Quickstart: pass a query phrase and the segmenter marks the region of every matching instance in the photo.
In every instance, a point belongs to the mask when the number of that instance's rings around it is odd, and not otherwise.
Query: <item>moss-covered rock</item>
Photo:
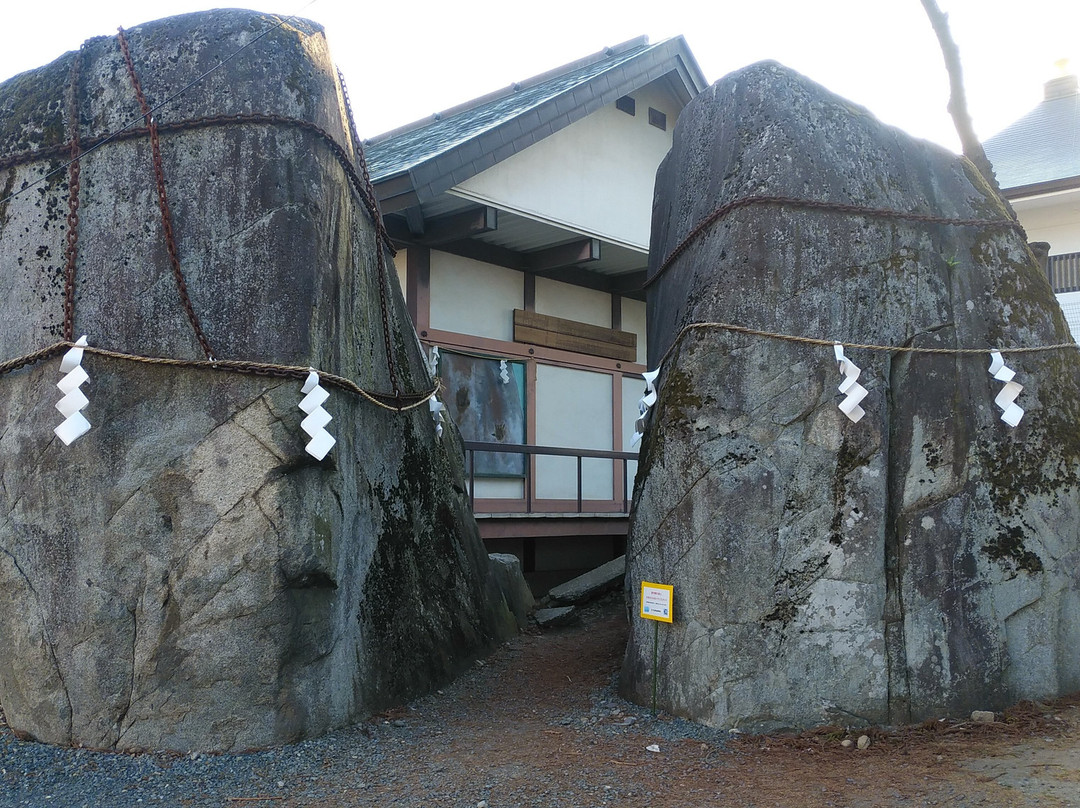
[[[831,348],[702,328],[675,338],[689,323],[724,322],[780,334],[900,347],[933,348],[1034,346],[1070,342],[1060,309],[1008,208],[964,159],[884,125],[803,77],[771,62],[732,73],[694,100],[680,115],[671,152],[658,173],[653,225],[652,272],[715,208],[751,196],[773,196],[959,219],[994,219],[1000,225],[971,226],[806,207],[794,202],[739,207],[709,227],[649,289],[649,354],[671,353],[659,377],[659,397],[643,443],[628,550],[628,586],[633,598],[642,579],[675,586],[675,623],[660,630],[659,702],[665,709],[712,725],[764,729],[825,723],[900,722],[1003,706],[1018,699],[1047,697],[1080,689],[1075,650],[1080,641],[1080,360],[1074,349],[1007,356],[1024,389],[1018,403],[1028,412],[1015,430],[1000,422],[988,352],[971,355],[847,350],[869,392],[862,421],[852,424],[837,410],[839,377]],[[622,678],[623,692],[644,703],[651,699],[653,627],[634,620]]]
[[[437,441],[427,406],[399,415],[334,388],[326,405],[337,444],[322,463],[305,455],[299,381],[149,365],[87,355],[90,432],[67,448],[54,438],[57,361],[0,377],[0,701],[12,728],[47,742],[115,749],[240,750],[316,735],[444,683],[506,630],[506,613],[469,509],[460,443],[452,427]],[[391,390],[383,332],[374,226],[341,165],[322,140],[293,126],[228,125],[162,136],[164,172],[187,289],[216,357],[308,366],[352,378],[367,390]],[[318,26],[241,11],[215,11],[136,26],[126,34],[150,104],[161,102],[249,42],[250,46],[156,113],[162,124],[207,116],[262,112],[313,122],[349,149],[337,78]],[[75,326],[95,346],[151,356],[203,358],[179,299],[163,245],[149,143],[130,139],[105,145],[82,159]],[[9,201],[0,214],[0,360],[51,345],[62,333],[68,174],[64,172]],[[0,85],[0,155],[67,142],[66,96],[72,53],[54,63]],[[80,135],[84,142],[118,130],[139,112],[115,38],[100,38],[83,47],[79,86]],[[392,271],[387,314],[398,379],[404,390],[425,391],[432,385]],[[38,179],[56,162],[37,159],[3,172],[4,196]]]

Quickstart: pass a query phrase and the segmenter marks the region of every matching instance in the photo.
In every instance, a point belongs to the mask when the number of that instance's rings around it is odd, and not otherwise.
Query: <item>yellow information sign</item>
[[[641,587],[641,599],[640,614],[642,618],[671,623],[673,622],[673,586],[669,585],[653,583],[643,581]]]

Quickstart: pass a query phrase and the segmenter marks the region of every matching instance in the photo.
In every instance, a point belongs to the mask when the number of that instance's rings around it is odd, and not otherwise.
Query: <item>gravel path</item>
[[[207,807],[288,806],[446,806],[454,808],[569,808],[599,806],[794,808],[880,808],[884,806],[934,805],[1080,808],[1080,781],[1068,761],[1080,761],[1080,699],[1058,707],[1055,714],[999,728],[950,723],[948,732],[872,733],[874,743],[864,752],[842,747],[837,732],[810,733],[796,738],[736,738],[619,700],[614,687],[626,636],[625,610],[616,597],[587,609],[581,626],[519,636],[439,693],[322,738],[260,753],[200,756],[105,754],[18,741],[0,721],[0,805],[105,808],[154,805]],[[1037,758],[1017,756],[1017,742]]]

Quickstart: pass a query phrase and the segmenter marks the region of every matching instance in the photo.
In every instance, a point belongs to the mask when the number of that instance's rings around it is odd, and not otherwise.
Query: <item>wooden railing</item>
[[[1047,258],[1047,276],[1053,291],[1057,293],[1080,291],[1080,253],[1067,253],[1069,254],[1052,255]]]
[[[535,456],[576,457],[576,500],[561,500],[575,503],[575,513],[583,514],[583,502],[602,503],[607,506],[591,511],[617,515],[629,514],[630,498],[629,461],[637,461],[637,453],[517,444],[471,441],[464,441],[469,487],[470,501],[473,511],[477,513],[476,496],[475,456],[477,452],[488,452],[526,455],[523,497],[518,500],[510,499],[506,503],[522,502],[521,507],[514,512],[529,514],[550,511],[550,507],[540,510],[536,509],[535,483],[536,473],[534,460]],[[613,495],[607,500],[583,499],[583,485],[582,460],[591,458],[611,460],[621,473],[621,499]],[[549,507],[551,500],[545,502]]]

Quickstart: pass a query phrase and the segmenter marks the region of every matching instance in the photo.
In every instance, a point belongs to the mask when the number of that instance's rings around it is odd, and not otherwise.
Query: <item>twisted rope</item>
[[[987,354],[994,350],[1002,354],[1012,354],[1035,353],[1067,349],[1080,349],[1080,344],[1073,342],[1025,347],[987,348],[941,348],[910,346],[891,346],[869,343],[856,343],[786,334],[750,328],[733,324],[720,322],[700,322],[688,324],[682,328],[655,367],[663,365],[685,336],[694,330],[720,330],[777,340],[820,347],[832,347],[839,344],[846,349],[893,353],[957,355]]]
[[[245,360],[197,360],[142,356],[87,345],[84,352],[114,359],[145,364],[219,371],[284,378],[305,379],[311,371],[310,367],[294,366]],[[426,393],[410,394],[385,393],[365,390],[348,378],[322,371],[316,371],[321,381],[340,389],[359,396],[380,408],[397,413],[407,412],[425,404],[439,392],[439,385]],[[59,355],[75,345],[70,341],[64,340],[26,355],[0,363],[0,376]],[[402,398],[417,399],[406,404],[390,404],[386,401],[398,401]]]

